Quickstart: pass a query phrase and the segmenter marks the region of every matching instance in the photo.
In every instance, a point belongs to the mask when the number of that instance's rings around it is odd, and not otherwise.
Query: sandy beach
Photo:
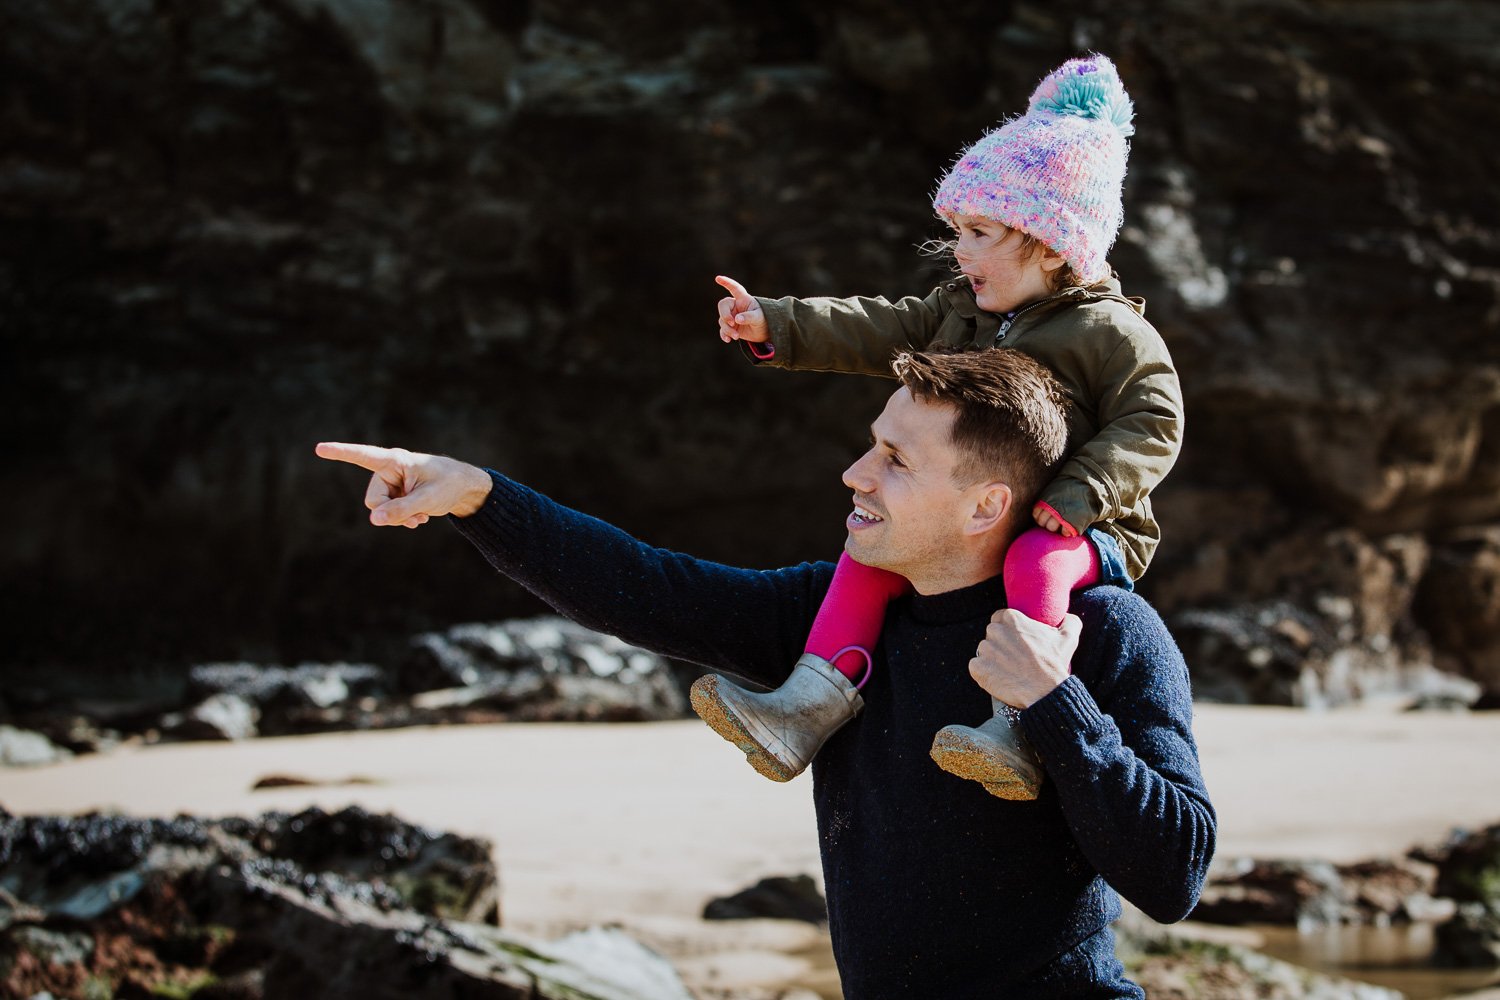
[[[778,786],[755,775],[735,751],[693,721],[629,725],[507,725],[418,729],[262,740],[233,744],[181,744],[135,747],[42,768],[0,771],[0,805],[14,813],[74,813],[98,809],[154,817],[182,812],[215,816],[355,804],[434,827],[491,839],[501,871],[503,920],[511,928],[546,936],[593,924],[618,923],[670,956],[693,985],[711,997],[713,987],[799,984],[825,996],[838,996],[822,932],[778,921],[711,925],[698,918],[707,899],[737,891],[768,875],[819,874],[809,778]],[[1348,861],[1401,853],[1416,844],[1440,840],[1454,827],[1500,822],[1500,714],[1403,713],[1383,706],[1325,712],[1203,705],[1195,719],[1205,774],[1220,817],[1219,856],[1292,857]],[[269,775],[290,775],[322,784],[253,792],[251,785]]]

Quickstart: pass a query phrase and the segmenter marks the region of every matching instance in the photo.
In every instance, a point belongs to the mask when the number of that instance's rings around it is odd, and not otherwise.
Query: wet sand
[[[672,957],[689,981],[712,997],[714,988],[799,985],[836,997],[824,933],[772,920],[718,926],[698,919],[707,899],[737,891],[764,876],[819,872],[809,778],[778,785],[755,775],[735,750],[692,721],[635,725],[511,725],[435,728],[261,740],[237,744],[182,744],[130,748],[44,768],[0,771],[0,804],[14,813],[71,813],[104,808],[139,815],[224,815],[356,804],[427,825],[492,839],[501,871],[503,920],[509,927],[547,936],[590,924],[617,923]],[[1452,827],[1500,823],[1500,714],[1400,713],[1384,707],[1324,712],[1200,705],[1196,725],[1206,778],[1220,817],[1219,856],[1300,857],[1347,861],[1402,853],[1414,844],[1440,841]],[[252,792],[251,785],[267,775],[290,775],[326,783]]]

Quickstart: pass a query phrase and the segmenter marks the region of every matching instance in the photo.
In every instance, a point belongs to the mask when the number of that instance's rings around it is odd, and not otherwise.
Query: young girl
[[[1105,581],[1130,588],[1145,570],[1160,536],[1147,495],[1172,467],[1180,445],[1183,412],[1176,374],[1161,336],[1143,318],[1144,302],[1124,297],[1104,257],[1122,224],[1122,187],[1134,112],[1112,62],[1097,55],[1067,62],[1039,83],[1024,115],[987,134],[962,154],[933,195],[933,208],[954,230],[951,248],[961,274],[921,298],[755,299],[733,278],[717,279],[732,294],[719,302],[719,333],[726,342],[737,340],[757,363],[789,368],[887,375],[896,350],[1015,348],[1048,365],[1072,398],[1068,460],[1030,511],[1036,526],[1020,534],[1008,550],[1003,575],[1009,606],[1054,628],[1064,619],[1073,589]],[[769,695],[749,692],[713,674],[694,684],[693,707],[717,732],[739,745],[759,772],[784,782],[802,771],[826,739],[856,713],[888,601],[908,590],[906,580],[843,555],[793,676]],[[1035,799],[1044,771],[1012,724],[1018,712],[996,701],[994,717],[976,728],[948,725],[935,738],[931,755],[946,771],[977,780],[1000,798]]]

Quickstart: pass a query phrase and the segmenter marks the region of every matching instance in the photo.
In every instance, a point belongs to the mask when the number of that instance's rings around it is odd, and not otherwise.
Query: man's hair
[[[1029,515],[1030,508],[1066,457],[1068,397],[1047,368],[1018,350],[1000,348],[967,353],[900,353],[891,364],[896,376],[913,396],[929,403],[946,403],[957,409],[950,436],[960,455],[953,474],[956,483],[965,487],[990,479],[1005,481],[1012,489],[1017,509]]]

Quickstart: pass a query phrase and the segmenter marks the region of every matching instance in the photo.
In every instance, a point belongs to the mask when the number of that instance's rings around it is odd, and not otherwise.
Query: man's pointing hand
[[[431,517],[451,514],[461,517],[470,516],[482,506],[492,487],[490,476],[482,469],[450,458],[362,444],[324,442],[317,445],[316,454],[322,458],[356,465],[373,473],[364,498],[372,525],[418,527]]]

